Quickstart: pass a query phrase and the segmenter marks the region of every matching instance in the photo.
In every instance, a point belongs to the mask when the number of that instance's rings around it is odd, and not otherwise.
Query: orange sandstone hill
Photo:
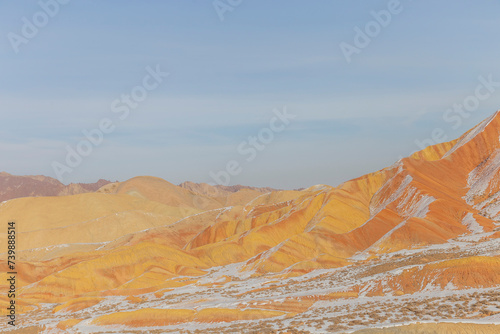
[[[0,204],[0,221],[15,221],[17,232],[17,330],[62,333],[340,333],[356,331],[365,333],[500,333],[500,116],[498,112],[456,140],[429,147],[382,170],[346,182],[336,187],[318,185],[299,191],[269,191],[261,189],[212,189],[207,185],[184,184],[177,186],[159,178],[139,177],[121,183],[107,184],[97,192],[70,196],[14,199]],[[6,254],[2,253],[0,265],[0,313],[6,314],[9,303]],[[7,249],[7,234],[0,235],[0,252]],[[0,326],[0,333],[13,331],[9,326]]]

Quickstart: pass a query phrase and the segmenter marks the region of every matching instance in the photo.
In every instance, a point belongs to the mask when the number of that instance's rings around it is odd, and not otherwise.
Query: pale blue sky
[[[387,166],[418,149],[415,140],[428,139],[433,129],[442,128],[449,140],[453,139],[500,108],[500,87],[478,105],[457,129],[443,120],[443,112],[455,103],[462,103],[480,85],[479,76],[500,81],[498,38],[500,3],[493,1],[458,2],[452,1],[400,1],[401,13],[392,15],[390,22],[348,64],[339,46],[343,42],[353,44],[356,26],[362,29],[373,19],[371,12],[387,9],[389,1],[276,0],[244,0],[220,20],[212,2],[199,0],[134,1],[126,0],[91,1],[75,0],[60,6],[59,12],[15,53],[9,40],[9,33],[21,34],[24,16],[30,21],[41,9],[38,1],[0,1],[0,108],[2,115],[0,126],[0,169],[15,174],[43,174],[55,177],[52,162],[64,163],[67,145],[74,147],[83,139],[82,130],[95,128],[102,118],[118,119],[109,109],[112,102],[142,82],[147,66],[154,67],[158,64],[170,74],[125,121],[116,121],[116,129],[75,169],[63,177],[65,182],[91,182],[101,178],[124,180],[139,175],[154,175],[175,183],[184,181],[213,182],[209,174],[223,169],[229,160],[241,162],[242,172],[231,178],[231,183],[284,188],[306,187],[321,183],[332,185]],[[298,117],[249,163],[238,152],[238,145],[267,126],[275,108],[284,108]]]

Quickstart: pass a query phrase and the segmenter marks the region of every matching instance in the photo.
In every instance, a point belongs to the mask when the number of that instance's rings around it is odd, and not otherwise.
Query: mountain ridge
[[[336,187],[318,185],[299,191],[271,191],[243,188],[233,192],[228,189],[188,183],[181,187],[155,177],[137,177],[120,183],[103,185],[102,192],[59,197],[21,198],[0,205],[0,220],[16,218],[19,232],[20,311],[49,326],[47,330],[73,332],[96,328],[103,331],[125,327],[131,331],[149,331],[174,332],[199,329],[199,322],[207,333],[261,332],[276,333],[283,329],[299,330],[304,333],[352,331],[393,324],[408,324],[417,321],[471,321],[493,325],[500,320],[500,117],[497,112],[455,140],[428,147],[381,170],[347,181]],[[7,246],[6,234],[0,234],[0,250]],[[0,295],[0,313],[8,301]],[[57,305],[49,315],[44,311],[47,305]],[[457,324],[452,330],[475,327]],[[58,320],[46,321],[56,313]],[[65,211],[54,212],[59,205]],[[0,272],[0,283],[6,279]],[[487,325],[489,331],[498,329]]]
[[[94,183],[73,183],[66,185],[53,178],[41,175],[32,175],[22,176],[14,175],[4,172],[0,172],[0,202],[10,200],[15,198],[41,196],[60,196],[78,194],[97,191],[100,188],[111,182],[109,181],[101,179]]]

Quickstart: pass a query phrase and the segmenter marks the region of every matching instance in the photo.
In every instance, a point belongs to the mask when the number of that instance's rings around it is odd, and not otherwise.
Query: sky
[[[71,0],[11,1],[1,0],[0,5],[0,170],[17,175],[45,175],[57,178],[64,182],[94,182],[100,178],[123,181],[139,175],[157,176],[176,184],[186,181],[273,187],[291,189],[321,184],[335,186],[350,179],[390,166],[400,158],[431,144],[454,139],[500,108],[500,76],[498,39],[500,3],[495,1],[425,1],[237,0],[93,1]]]

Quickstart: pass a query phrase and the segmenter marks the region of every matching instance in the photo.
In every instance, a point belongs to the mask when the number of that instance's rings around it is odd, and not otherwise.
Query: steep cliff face
[[[206,332],[240,332],[242,328],[271,333],[281,327],[299,328],[306,332],[330,332],[421,320],[435,321],[465,319],[497,323],[500,312],[500,115],[496,113],[456,140],[429,147],[384,169],[333,187],[320,185],[299,191],[268,191],[255,189],[213,189],[194,184],[174,185],[158,178],[138,177],[122,183],[105,185],[98,193],[48,198],[20,198],[0,205],[0,220],[15,220],[18,225],[21,310],[40,320],[56,314],[59,320],[50,322],[48,331],[62,328],[67,332],[124,325],[131,329],[152,328],[166,333],[188,327],[196,330],[199,323],[210,324],[202,328]],[[0,249],[6,249],[6,234],[0,234]],[[5,276],[0,273],[0,289],[6,289]],[[0,297],[1,310],[8,301]]]

